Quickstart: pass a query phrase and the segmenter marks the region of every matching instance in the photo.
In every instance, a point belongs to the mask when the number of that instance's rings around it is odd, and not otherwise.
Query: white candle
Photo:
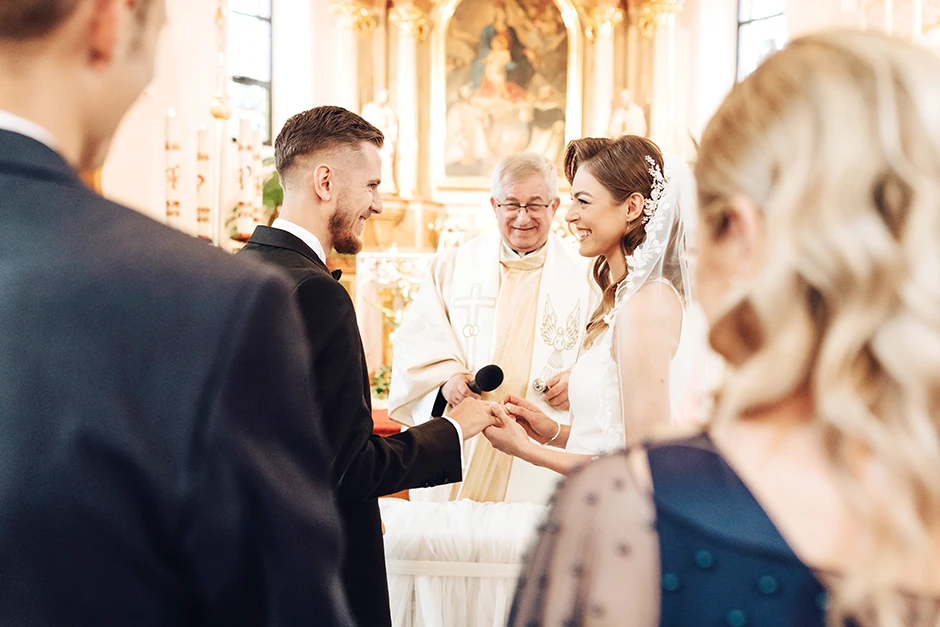
[[[197,131],[197,149],[196,162],[197,180],[196,187],[197,209],[197,236],[201,239],[212,241],[211,222],[211,190],[210,183],[211,161],[211,149],[208,128],[202,124]]]
[[[255,227],[253,203],[254,192],[253,171],[251,140],[251,131],[250,120],[243,118],[239,122],[238,153],[239,172],[238,183],[238,202],[236,218],[236,239],[245,241],[250,237]]]
[[[253,172],[253,216],[255,224],[262,223],[265,209],[263,203],[263,176],[262,172],[263,166],[261,150],[263,140],[260,129],[253,129],[251,136]]]
[[[165,187],[166,191],[165,208],[166,221],[167,225],[176,228],[180,228],[180,192],[179,187],[181,167],[180,154],[180,137],[178,121],[174,110],[171,108],[168,112],[166,119],[165,134]]]

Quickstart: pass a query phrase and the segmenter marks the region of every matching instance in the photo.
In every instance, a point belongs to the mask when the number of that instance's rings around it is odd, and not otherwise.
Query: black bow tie
[[[341,279],[342,275],[342,270],[340,269],[336,269],[331,272],[332,277],[336,280],[338,281]]]

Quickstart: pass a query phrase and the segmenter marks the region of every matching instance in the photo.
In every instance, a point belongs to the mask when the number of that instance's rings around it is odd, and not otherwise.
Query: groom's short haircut
[[[275,165],[279,174],[283,179],[299,159],[332,151],[342,148],[357,148],[364,142],[371,143],[381,150],[384,143],[384,136],[382,131],[358,115],[344,108],[336,106],[320,106],[295,115],[288,119],[275,141]]]
[[[546,156],[532,152],[522,152],[513,154],[503,158],[497,165],[493,173],[491,192],[493,198],[499,198],[504,187],[509,184],[526,180],[535,176],[541,176],[545,181],[549,196],[545,201],[551,201],[558,197],[558,179],[556,166]]]

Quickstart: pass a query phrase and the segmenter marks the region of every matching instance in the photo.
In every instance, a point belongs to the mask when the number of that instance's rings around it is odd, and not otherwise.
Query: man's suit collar
[[[27,176],[48,179],[56,179],[69,183],[81,183],[78,175],[62,156],[41,142],[15,132],[0,129],[0,172],[8,172],[21,173]]]
[[[329,273],[338,281],[343,273],[339,270],[330,272],[322,259],[305,243],[293,234],[283,230],[259,225],[255,229],[248,243],[275,247],[293,251],[310,260],[324,271]]]

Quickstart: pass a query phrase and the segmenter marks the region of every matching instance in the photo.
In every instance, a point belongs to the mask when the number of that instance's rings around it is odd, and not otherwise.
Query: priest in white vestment
[[[498,400],[509,393],[526,397],[558,422],[568,423],[567,375],[580,354],[586,322],[595,304],[589,281],[589,260],[579,256],[576,246],[552,233],[552,221],[560,203],[555,163],[540,154],[522,153],[503,158],[493,175],[491,203],[500,228],[484,233],[455,249],[441,254],[434,260],[428,275],[394,339],[389,417],[409,427],[429,420],[439,390],[451,405],[475,394],[467,387],[478,369],[492,363],[503,369],[505,380],[497,390],[483,395],[486,400]],[[460,484],[412,491],[412,500],[453,500],[466,498],[478,501],[546,502],[560,475],[496,451],[484,437],[477,437],[466,443],[464,481]]]

